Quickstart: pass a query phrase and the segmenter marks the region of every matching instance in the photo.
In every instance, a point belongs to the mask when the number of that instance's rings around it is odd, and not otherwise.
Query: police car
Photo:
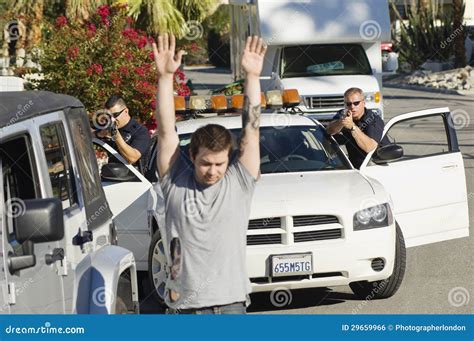
[[[254,193],[247,233],[247,266],[253,292],[270,291],[283,287],[290,289],[348,285],[359,298],[386,298],[394,295],[402,283],[406,262],[406,248],[446,240],[469,236],[469,226],[464,166],[449,108],[437,108],[399,115],[387,122],[383,134],[397,144],[390,144],[368,154],[359,171],[355,169],[334,139],[327,134],[321,123],[301,113],[276,113],[273,109],[261,116],[261,176]],[[151,241],[148,252],[147,269],[158,300],[162,303],[168,268],[167,241],[162,238],[164,229],[163,202],[159,184],[155,182],[157,194],[156,221],[150,224]],[[187,119],[176,123],[182,151],[186,156],[192,132],[209,123],[219,124],[229,129],[238,139],[241,128],[241,117],[237,115],[220,115],[212,117]],[[156,139],[149,159],[147,175],[152,182],[156,181]],[[291,105],[291,96],[284,94],[278,101],[273,98],[274,94],[265,96],[267,107]],[[432,129],[441,127],[442,134],[433,135],[433,141],[421,141],[415,129]],[[198,113],[206,112],[207,103],[214,103],[214,98],[198,98],[193,101],[199,105],[193,109]],[[143,246],[140,255],[135,254],[138,264],[145,254]],[[179,99],[175,103],[177,112],[188,110],[179,106]]]

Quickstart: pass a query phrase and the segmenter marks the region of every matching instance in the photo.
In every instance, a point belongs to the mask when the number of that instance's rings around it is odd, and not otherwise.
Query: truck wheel
[[[392,274],[388,279],[373,282],[363,281],[350,283],[349,285],[355,295],[361,299],[382,299],[391,297],[397,292],[402,282],[404,276],[406,264],[406,251],[404,238],[401,230],[397,222],[396,227],[396,245],[394,269]]]
[[[167,276],[166,267],[167,269],[167,264],[166,257],[164,251],[164,247],[160,233],[158,228],[153,235],[152,240],[150,246],[148,260],[148,273],[152,291],[155,298],[159,305],[165,307],[164,296],[165,298],[165,284]]]

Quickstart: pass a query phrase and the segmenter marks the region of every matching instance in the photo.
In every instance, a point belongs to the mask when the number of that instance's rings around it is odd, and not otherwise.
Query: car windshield
[[[279,129],[274,127],[260,127],[260,134],[261,174],[293,172],[299,172],[347,169],[351,168],[343,156],[341,151],[333,140],[328,138],[323,128],[319,126],[288,126],[283,129]],[[188,156],[188,149],[191,137],[191,134],[182,134],[180,137],[180,145],[183,152]],[[241,129],[231,129],[231,131],[237,141],[241,133]]]
[[[281,60],[280,74],[282,78],[316,76],[341,75],[368,75],[372,74],[370,65],[364,50],[360,45],[350,44],[335,44],[333,45],[302,45],[287,47],[283,48]]]

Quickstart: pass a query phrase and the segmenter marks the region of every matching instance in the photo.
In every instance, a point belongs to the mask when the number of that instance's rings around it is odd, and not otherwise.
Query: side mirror
[[[108,163],[102,167],[101,172],[101,176],[104,180],[121,182],[128,181],[140,181],[130,170],[127,166],[121,163]]]
[[[24,211],[15,218],[14,217],[15,234],[16,240],[20,243],[27,241],[34,243],[39,243],[57,241],[62,239],[64,235],[64,229],[63,210],[61,201],[57,198],[48,198],[46,199],[38,199],[24,200]]]
[[[403,154],[403,149],[400,145],[394,144],[388,144],[377,149],[374,154],[372,158],[373,161],[377,164],[381,164],[386,163],[390,161],[393,161],[402,157],[404,153]]]

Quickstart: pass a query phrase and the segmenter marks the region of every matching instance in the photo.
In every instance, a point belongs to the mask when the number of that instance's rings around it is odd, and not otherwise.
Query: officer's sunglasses
[[[121,113],[127,108],[123,108],[123,109],[117,112],[109,113],[115,118],[116,118],[121,115]]]
[[[347,107],[351,107],[353,104],[356,108],[363,100],[358,100],[360,101],[349,102],[345,102],[345,104]]]

